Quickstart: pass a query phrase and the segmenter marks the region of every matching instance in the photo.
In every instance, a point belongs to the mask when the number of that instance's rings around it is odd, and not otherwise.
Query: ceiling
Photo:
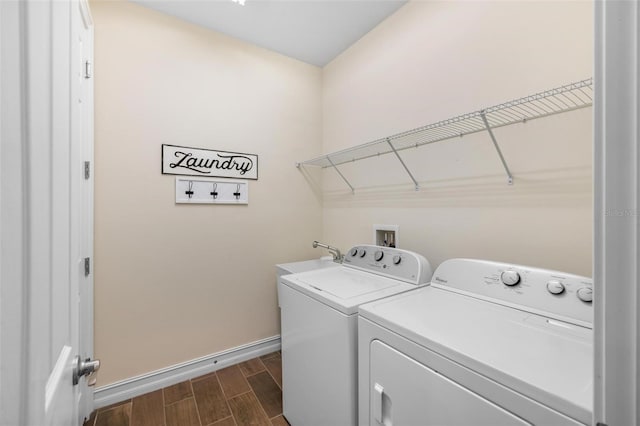
[[[131,0],[136,3],[274,51],[310,64],[322,67],[328,63],[406,3],[408,0],[246,0],[244,6],[229,0]]]

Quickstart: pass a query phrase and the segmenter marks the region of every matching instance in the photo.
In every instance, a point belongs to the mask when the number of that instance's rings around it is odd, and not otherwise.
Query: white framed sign
[[[162,144],[162,174],[232,178],[258,180],[258,155],[187,147]]]

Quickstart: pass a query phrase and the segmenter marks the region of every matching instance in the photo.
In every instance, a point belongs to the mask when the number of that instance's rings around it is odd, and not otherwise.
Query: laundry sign
[[[162,146],[162,173],[166,174],[196,176],[205,176],[229,178],[251,179],[258,180],[258,156],[254,154],[250,154],[184,147],[164,144]]]

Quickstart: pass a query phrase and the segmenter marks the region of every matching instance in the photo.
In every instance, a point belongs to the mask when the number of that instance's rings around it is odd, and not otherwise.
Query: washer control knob
[[[376,261],[380,261],[384,257],[384,253],[381,251],[376,251],[374,254],[374,258]]]
[[[366,256],[366,250],[364,249],[363,248],[360,252],[360,257],[362,258]]]
[[[564,284],[556,280],[551,280],[547,282],[547,289],[551,294],[558,295],[564,292],[565,288]]]
[[[393,263],[396,265],[400,264],[402,260],[402,259],[400,255],[395,255],[393,258]]]
[[[501,273],[501,280],[505,285],[509,286],[513,286],[519,283],[520,281],[520,275],[517,271],[508,270]]]
[[[356,248],[352,248],[350,251],[350,255],[353,257],[355,257],[358,253],[358,249]]]
[[[577,295],[579,299],[585,302],[590,303],[592,302],[593,298],[593,291],[591,287],[583,287],[577,290]]]

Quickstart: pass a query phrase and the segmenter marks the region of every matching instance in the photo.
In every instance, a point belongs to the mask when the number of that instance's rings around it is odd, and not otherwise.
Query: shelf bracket
[[[415,190],[418,191],[419,189],[419,185],[418,183],[404,162],[391,142],[389,138],[387,138],[386,141],[404,168],[405,170],[412,180],[414,184]]]
[[[489,134],[503,166],[508,177],[508,184],[511,185],[513,184],[513,177],[504,158],[500,148],[495,137],[486,117],[485,110],[481,110],[480,113],[482,119]]]
[[[340,171],[330,158],[329,156],[326,156],[326,159],[344,181],[349,187],[351,190],[352,194],[355,192],[353,187]]]

